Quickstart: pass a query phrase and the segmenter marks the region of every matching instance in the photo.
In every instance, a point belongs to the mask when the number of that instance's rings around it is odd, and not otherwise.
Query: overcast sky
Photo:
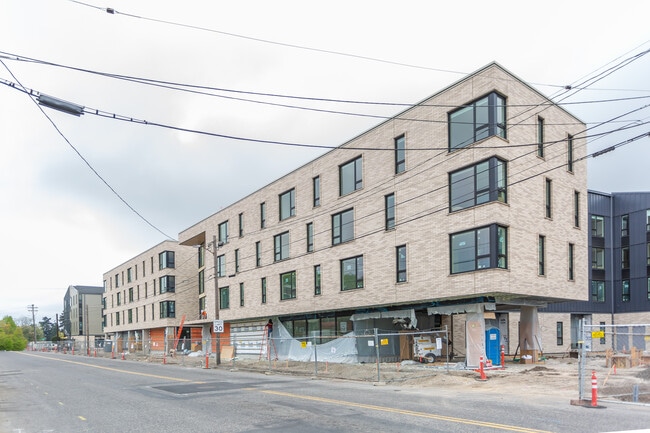
[[[630,124],[636,127],[589,140],[588,152],[602,150],[648,132],[650,93],[650,55],[641,56],[597,81],[589,79],[650,48],[649,1],[549,1],[541,3],[485,1],[444,2],[430,1],[249,1],[83,0],[1,0],[0,29],[0,147],[0,243],[0,315],[27,316],[29,303],[38,306],[37,318],[59,314],[68,285],[101,285],[103,273],[186,228],[323,153],[325,149],[260,143],[198,134],[86,114],[79,117],[44,108],[54,126],[28,95],[6,85],[11,83],[106,113],[224,136],[322,146],[337,146],[382,121],[374,116],[396,115],[404,107],[310,101],[212,90],[218,97],[177,91],[44,64],[14,60],[16,56],[92,71],[246,92],[370,102],[415,103],[495,60],[546,95],[583,103],[565,107],[591,127],[628,112],[638,110],[589,133],[610,131]],[[589,161],[589,188],[601,191],[650,191],[650,176],[631,176],[646,169],[650,160],[650,139],[646,136]],[[89,165],[131,206],[150,223],[144,222],[102,182]],[[279,104],[361,114],[357,116],[277,106]],[[585,84],[586,90],[565,92],[561,86]]]

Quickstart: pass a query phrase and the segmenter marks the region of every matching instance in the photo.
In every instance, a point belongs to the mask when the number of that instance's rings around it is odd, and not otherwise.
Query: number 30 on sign
[[[213,324],[214,332],[217,333],[223,333],[224,331],[224,321],[222,320],[214,320]]]

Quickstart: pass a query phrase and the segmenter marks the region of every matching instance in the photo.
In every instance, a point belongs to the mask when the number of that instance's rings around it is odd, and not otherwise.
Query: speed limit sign
[[[223,333],[224,331],[224,321],[222,320],[214,320],[213,324],[214,332],[217,333]]]

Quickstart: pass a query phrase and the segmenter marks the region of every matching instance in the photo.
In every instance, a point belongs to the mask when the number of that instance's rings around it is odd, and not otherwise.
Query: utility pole
[[[38,307],[37,307],[33,304],[27,306],[28,311],[32,313],[33,324],[34,336],[34,347],[37,340],[36,339],[36,329],[35,314],[38,310]]]

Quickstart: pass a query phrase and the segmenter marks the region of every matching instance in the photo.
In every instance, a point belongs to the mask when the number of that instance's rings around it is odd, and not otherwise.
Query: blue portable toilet
[[[500,331],[497,327],[493,327],[485,330],[485,340],[486,356],[492,363],[492,365],[501,365],[500,346]]]

